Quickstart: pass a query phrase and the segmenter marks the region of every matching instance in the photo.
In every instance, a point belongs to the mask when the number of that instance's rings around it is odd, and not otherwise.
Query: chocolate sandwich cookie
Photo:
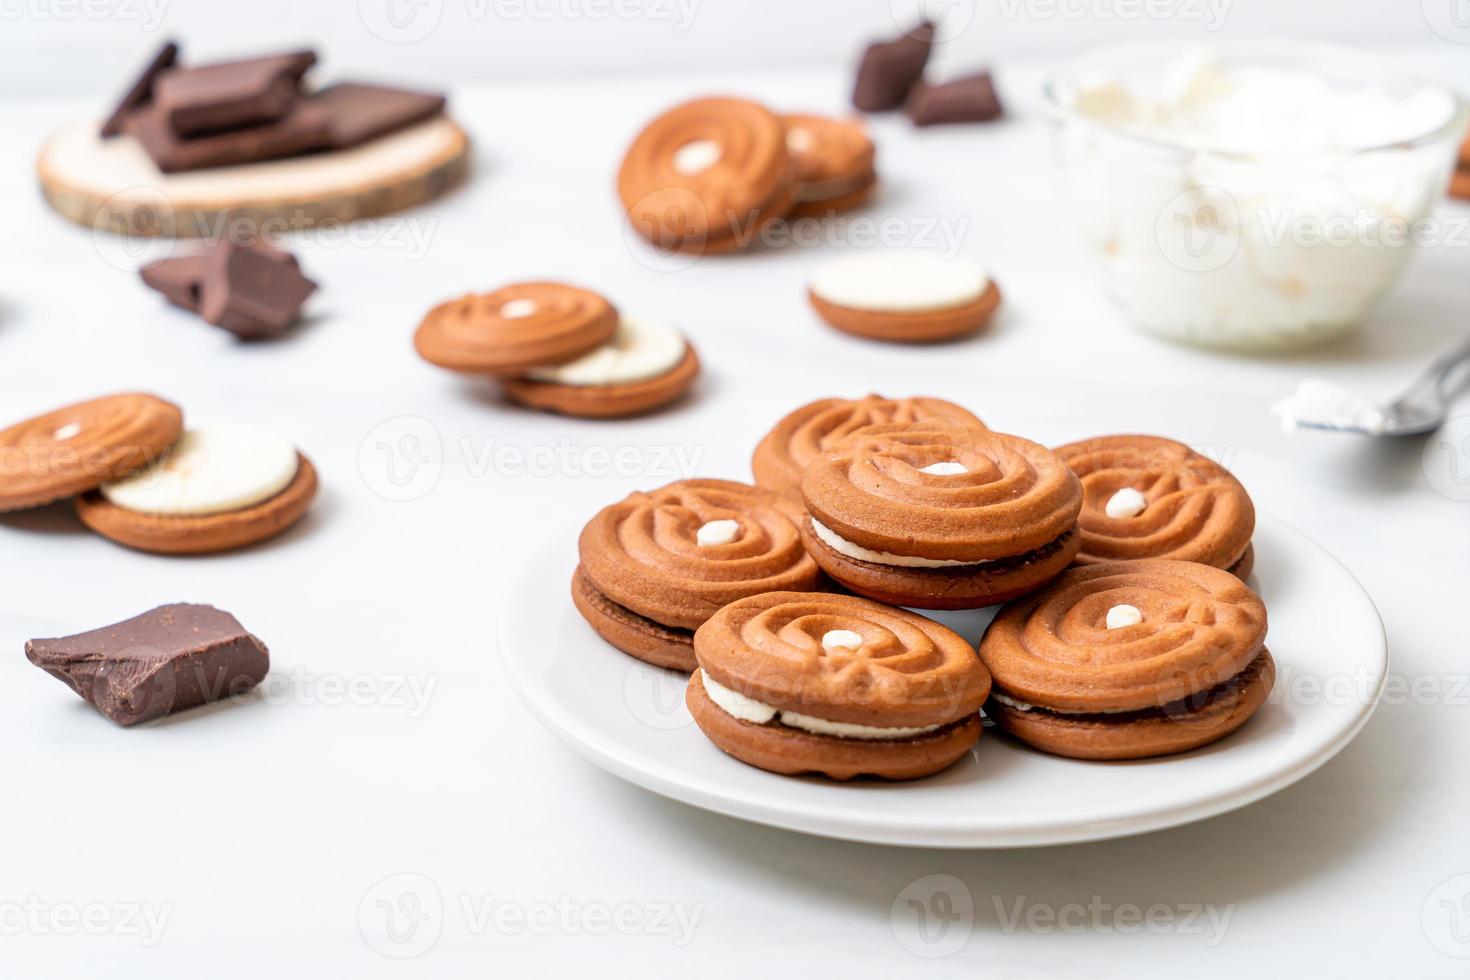
[[[127,475],[158,460],[183,432],[183,417],[179,407],[152,395],[135,393],[108,396],[66,406],[0,430],[0,512],[40,506],[99,487],[103,482]]]
[[[27,659],[60,680],[111,721],[127,727],[227,697],[237,697],[259,684],[269,669],[269,649],[231,614],[206,605],[170,604],[110,626],[67,637],[29,640],[24,647]]]
[[[757,103],[733,98],[707,98],[680,105],[649,123],[626,152],[618,176],[618,191],[633,230],[657,247],[670,251],[711,253],[727,251],[757,241],[762,228],[786,215],[796,202],[798,183],[796,166],[787,148],[786,128],[779,117]]]
[[[611,418],[640,414],[671,403],[688,391],[699,373],[699,360],[692,345],[677,331],[661,321],[641,316],[621,315],[614,338],[579,358],[561,365],[532,369],[522,377],[502,379],[502,386],[508,398],[521,404],[576,417]]]
[[[694,647],[698,665],[687,688],[686,703],[698,726],[717,747],[747,764],[782,774],[820,773],[841,780],[867,775],[897,780],[921,778],[946,768],[969,752],[982,733],[978,712],[990,689],[990,677],[969,643],[946,627],[911,612],[842,594],[774,592],[736,601],[718,611],[695,634]]]
[[[798,515],[790,502],[761,488],[723,480],[685,480],[651,492],[639,492],[600,511],[586,526],[579,537],[580,562],[571,585],[575,605],[596,631],[612,645],[634,657],[656,665],[687,671],[694,669],[693,631],[724,605],[740,598],[772,591],[808,591],[817,587],[821,573],[803,548],[796,526]]]
[[[105,483],[76,500],[77,513],[84,524],[110,540],[140,550],[163,554],[196,554],[226,551],[262,541],[286,531],[305,515],[318,489],[315,467],[289,443],[269,432],[242,426],[214,426],[188,430],[160,461],[126,478]]]
[[[758,444],[751,463],[756,483],[784,494],[799,495],[802,471],[820,454],[838,447],[855,431],[874,424],[915,422],[931,418],[949,418],[977,428],[986,428],[979,418],[960,406],[938,398],[918,397],[891,399],[875,394],[856,400],[826,398],[801,406],[784,417]]]
[[[1060,447],[1055,451],[1083,481],[1083,508],[1077,524],[1082,544],[1075,561],[1079,564],[1158,558],[1198,562],[1228,570],[1244,580],[1253,568],[1254,554],[1251,541],[1255,523],[1254,505],[1243,486],[1227,469],[1179,442],[1156,436],[1118,435],[1083,440]]]
[[[941,609],[976,608],[1008,600],[1045,585],[1070,563],[1081,543],[1074,527],[1082,502],[1081,482],[1051,450],[1021,438],[969,427],[946,419],[930,419],[922,422],[875,425],[851,435],[841,447],[817,457],[802,475],[801,492],[809,514],[801,533],[808,550],[828,575],[856,593],[896,605]]]
[[[1081,759],[1134,759],[1187,751],[1223,738],[1243,725],[1265,701],[1274,683],[1275,665],[1264,645],[1268,619],[1261,599],[1232,574],[1200,563],[1166,560],[1145,560],[1080,566],[1067,571],[1045,589],[1004,606],[989,626],[978,649],[995,682],[985,713],[1004,730],[1041,751]]]
[[[836,119],[813,115],[787,115],[782,117],[786,128],[787,147],[796,165],[798,182],[797,203],[791,213],[792,217],[823,216],[858,206],[868,199],[877,183],[874,146],[864,126],[854,120]]]
[[[999,305],[1002,294],[984,270],[962,259],[945,259],[921,252],[860,253],[839,259],[821,267],[809,282],[808,298],[818,315],[828,324],[847,333],[878,340],[921,343],[949,340],[973,333],[985,326]]]
[[[605,298],[591,291],[555,282],[534,282],[508,286],[487,294],[470,295],[438,305],[426,315],[413,338],[418,353],[430,363],[452,370],[513,378],[534,369],[563,364],[577,359],[614,339],[619,320],[618,312]]]

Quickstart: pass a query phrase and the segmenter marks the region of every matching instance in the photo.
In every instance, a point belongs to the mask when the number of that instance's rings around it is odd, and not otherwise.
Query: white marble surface
[[[323,284],[307,323],[282,342],[249,346],[171,309],[134,279],[138,256],[50,216],[33,188],[32,156],[48,128],[87,104],[9,100],[0,110],[0,194],[12,233],[0,241],[0,417],[9,420],[103,391],[149,389],[179,402],[193,421],[239,419],[287,433],[318,463],[325,489],[309,521],[276,543],[234,556],[178,561],[129,553],[81,530],[63,506],[0,520],[0,723],[6,790],[0,801],[0,955],[10,976],[290,976],[756,975],[888,976],[928,967],[909,950],[952,952],[939,969],[985,976],[1190,975],[1463,977],[1466,965],[1430,942],[1452,923],[1439,883],[1470,871],[1466,586],[1470,579],[1470,507],[1427,480],[1425,443],[1281,435],[1265,408],[1307,372],[1386,395],[1466,330],[1467,242],[1426,250],[1356,338],[1312,353],[1259,361],[1169,346],[1131,333],[1102,299],[1079,251],[1029,98],[1033,73],[1007,75],[1015,117],[992,127],[916,133],[899,119],[876,123],[886,190],[871,215],[959,222],[964,252],[992,268],[1007,301],[990,335],[944,348],[906,349],[849,340],[816,322],[802,301],[803,279],[834,247],[800,247],[701,262],[671,274],[625,244],[610,183],[620,151],[641,120],[681,96],[733,89],[795,109],[838,110],[847,78],[838,70],[462,89],[455,105],[479,146],[474,183],[438,204],[386,223],[354,245],[319,239],[297,244],[305,268]],[[1003,852],[921,852],[829,842],[713,817],[631,788],[585,763],[535,724],[506,689],[491,642],[498,600],[543,536],[633,489],[663,483],[693,459],[699,473],[744,478],[753,444],[775,418],[809,397],[870,392],[937,394],[966,402],[993,425],[1047,442],[1112,431],[1159,432],[1212,448],[1270,511],[1322,541],[1356,573],[1379,604],[1393,643],[1395,675],[1422,687],[1383,706],[1355,743],[1316,775],[1262,803],[1191,827],[1095,845]],[[542,275],[568,278],[676,322],[699,344],[708,372],[697,398],[665,415],[606,425],[527,414],[416,359],[409,335],[429,304],[464,291]],[[179,599],[230,609],[272,646],[270,695],[132,731],[116,729],[23,659],[24,639],[83,630]],[[383,922],[376,882],[398,873],[427,876],[444,903],[404,945],[377,938],[377,948],[423,955],[401,962],[380,955],[358,926]],[[976,909],[928,946],[912,931],[908,902],[934,873],[963,880]],[[430,460],[396,503],[379,442],[405,449],[415,434]],[[1470,497],[1470,442],[1428,450],[1441,484]],[[114,923],[99,935],[67,934],[67,911],[96,906]],[[1173,926],[1127,934],[1129,907],[1160,906]],[[136,904],[167,920],[155,943],[119,917]],[[623,930],[592,935],[601,914],[622,914]]]

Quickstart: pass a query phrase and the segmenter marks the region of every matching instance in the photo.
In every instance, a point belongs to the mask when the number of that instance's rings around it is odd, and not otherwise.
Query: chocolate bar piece
[[[157,104],[131,114],[126,121],[126,131],[137,139],[162,172],[170,173],[258,162],[324,149],[330,144],[329,115],[326,108],[298,99],[285,117],[265,124],[184,139],[175,134]]]
[[[104,139],[122,134],[125,120],[130,113],[152,101],[156,80],[176,63],[179,49],[175,42],[169,41],[156,53],[120,100],[102,127],[100,133]]]
[[[161,259],[141,268],[140,275],[145,285],[160,292],[173,304],[196,314],[200,307],[200,298],[208,257],[219,246],[210,245],[200,252]],[[294,268],[299,267],[296,258],[288,252],[273,247],[263,242],[256,241],[247,246],[274,260],[287,263]]]
[[[353,147],[432,117],[443,111],[446,101],[443,95],[369,84],[347,82],[330,85],[311,96],[311,101],[325,106],[330,114],[331,146],[336,149]]]
[[[207,605],[173,604],[162,606],[127,621],[68,637],[29,640],[25,647],[27,659],[64,682],[93,707],[119,725],[129,726],[248,691],[261,682],[269,668],[269,649],[230,614]]]
[[[852,97],[853,106],[864,112],[888,111],[903,105],[913,87],[921,79],[929,57],[935,34],[934,25],[926,21],[893,41],[871,43],[865,52],[859,67]]]
[[[906,107],[906,113],[917,126],[954,123],[991,121],[1002,116],[1002,108],[989,72],[982,73],[937,84],[920,84],[914,89]]]
[[[294,262],[283,262],[252,248],[222,241],[207,258],[200,296],[200,315],[208,322],[248,339],[277,336],[284,332],[296,318],[302,305],[316,289],[316,284],[302,275]]]
[[[317,59],[313,51],[296,52],[220,63],[168,72],[158,79],[154,89],[154,100],[175,134],[186,137],[263,124],[283,118],[296,102],[301,79]]]

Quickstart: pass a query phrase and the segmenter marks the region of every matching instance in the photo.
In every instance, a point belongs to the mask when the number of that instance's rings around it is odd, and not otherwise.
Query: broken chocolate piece
[[[230,614],[207,605],[173,604],[162,606],[127,621],[68,637],[29,640],[24,647],[27,659],[64,682],[93,707],[119,725],[129,726],[245,692],[259,684],[269,669],[269,649]]]
[[[262,253],[257,249],[222,241],[208,257],[200,295],[200,315],[208,322],[248,339],[277,336],[284,332],[296,318],[302,305],[317,287],[315,283],[303,276],[296,265]]]
[[[176,136],[187,137],[269,123],[284,118],[296,102],[301,79],[317,59],[313,51],[304,51],[219,63],[167,72],[156,81],[154,101]]]
[[[853,106],[864,112],[876,112],[894,109],[903,105],[913,87],[922,76],[930,54],[935,34],[934,25],[925,22],[893,41],[871,43],[865,52],[859,67],[852,97]]]
[[[330,114],[331,146],[337,149],[349,148],[438,115],[444,108],[446,101],[443,95],[361,83],[340,83],[326,87],[311,96],[311,101],[324,105]]]
[[[914,89],[906,107],[906,113],[917,126],[954,123],[991,121],[1002,116],[1002,109],[989,72],[982,73],[936,84],[921,83]]]
[[[219,246],[212,244],[197,253],[160,259],[140,269],[140,275],[146,285],[160,292],[174,305],[195,313],[199,311],[201,289],[209,255]],[[296,258],[289,253],[262,242],[256,241],[247,246],[276,261],[287,263],[294,268],[299,267]]]
[[[127,132],[137,139],[162,172],[169,173],[265,161],[326,148],[330,141],[329,117],[326,108],[298,99],[286,116],[274,122],[201,136],[182,138],[175,134],[157,104],[129,115],[126,125]]]
[[[140,276],[145,284],[163,294],[170,303],[193,312],[198,310],[200,285],[202,281],[205,263],[204,254],[163,258],[140,268]]]
[[[153,96],[155,84],[159,76],[172,67],[176,62],[179,48],[175,42],[169,41],[155,54],[120,100],[101,128],[100,134],[104,139],[120,135],[124,130],[125,119],[133,111],[149,103]]]

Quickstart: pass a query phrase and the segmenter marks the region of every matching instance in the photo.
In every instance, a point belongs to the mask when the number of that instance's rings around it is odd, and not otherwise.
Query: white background
[[[1384,397],[1463,333],[1470,291],[1465,238],[1424,251],[1358,336],[1311,353],[1259,361],[1172,347],[1131,334],[1098,293],[1058,194],[1033,96],[1047,59],[1090,40],[1160,30],[1201,37],[1199,25],[985,16],[940,56],[946,69],[994,63],[1013,113],[996,126],[916,133],[899,118],[874,121],[886,190],[869,215],[958,221],[964,253],[991,266],[1008,299],[989,335],[938,350],[878,346],[835,335],[801,301],[803,280],[836,246],[793,248],[698,263],[673,275],[624,241],[610,184],[622,148],[644,119],[677,100],[712,91],[738,91],[787,109],[843,110],[851,60],[867,34],[892,30],[887,3],[703,2],[687,32],[644,21],[476,19],[448,0],[439,27],[418,43],[386,44],[367,31],[355,7],[278,3],[170,3],[164,25],[195,56],[288,42],[320,42],[326,70],[445,83],[478,148],[474,182],[436,205],[379,225],[356,245],[314,238],[295,247],[322,287],[302,328],[279,343],[246,346],[168,307],[131,274],[141,257],[51,216],[34,190],[34,151],[63,119],[98,111],[159,36],[120,19],[64,19],[58,6],[9,3],[0,33],[0,203],[13,233],[0,242],[0,420],[9,421],[104,391],[153,390],[181,404],[192,422],[234,418],[277,428],[320,466],[325,490],[307,522],[274,544],[230,556],[178,561],[129,553],[79,529],[65,506],[0,519],[0,972],[7,976],[238,976],[811,975],[884,976],[931,967],[908,952],[917,940],[889,911],[915,880],[937,872],[961,878],[977,906],[938,969],[972,975],[1465,976],[1440,899],[1464,897],[1470,865],[1465,589],[1470,579],[1466,442],[1282,436],[1265,407],[1310,372]],[[1048,850],[945,854],[834,843],[735,823],[650,796],[590,767],[536,725],[506,689],[491,644],[499,597],[543,538],[629,492],[683,474],[653,471],[657,446],[695,455],[701,474],[744,478],[753,443],[780,414],[813,397],[871,392],[936,394],[965,402],[994,426],[1050,443],[1110,431],[1161,432],[1218,452],[1268,509],[1333,549],[1378,600],[1394,646],[1394,673],[1421,693],[1383,706],[1357,741],[1314,777],[1244,811],[1148,837]],[[527,414],[416,359],[409,338],[426,307],[443,298],[527,277],[565,277],[677,322],[697,343],[709,371],[695,399],[645,420],[595,425]],[[24,639],[80,631],[181,599],[214,603],[235,613],[273,649],[270,696],[129,731],[116,729],[23,659]],[[1224,30],[1359,37],[1470,88],[1467,50],[1428,31],[1415,3],[1333,5],[1238,0]],[[473,926],[464,913],[490,900],[526,913],[674,904],[700,917],[688,944],[652,928],[629,936]],[[1124,936],[1087,920],[1077,931],[1006,930],[997,907],[1059,910],[1075,903],[1229,910],[1223,942],[1189,929]],[[444,904],[434,947],[411,961],[382,957],[359,929],[405,874],[426,876]],[[155,945],[121,927],[87,936],[15,913],[140,903],[169,919]],[[391,502],[379,443],[426,431],[432,486],[411,502]],[[632,446],[639,472],[592,475],[595,453]],[[505,450],[564,451],[553,472],[526,472]],[[422,712],[394,700],[393,683],[434,685]],[[365,684],[350,704],[320,684]],[[1442,214],[1464,225],[1470,208],[1447,203]]]

